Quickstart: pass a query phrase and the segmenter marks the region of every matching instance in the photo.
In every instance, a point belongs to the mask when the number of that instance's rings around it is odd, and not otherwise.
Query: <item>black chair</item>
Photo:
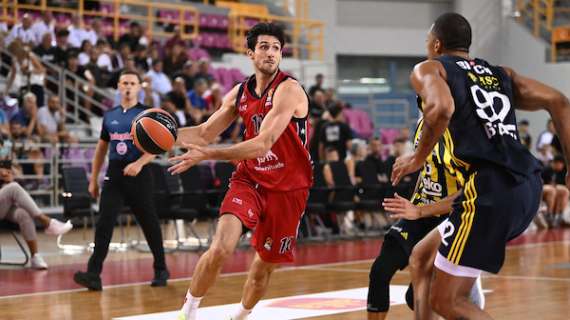
[[[346,164],[342,161],[337,161],[335,162],[329,162],[328,165],[330,166],[334,183],[334,192],[331,200],[327,206],[328,210],[339,212],[344,212],[356,209],[356,203],[354,199],[356,189],[355,188],[350,178]]]
[[[0,230],[8,230],[11,234],[23,255],[24,255],[24,260],[19,262],[20,261],[11,261],[2,259],[2,251],[0,245],[0,265],[15,266],[26,266],[30,259],[30,255],[24,245],[22,240],[19,237],[16,232],[19,228],[18,225],[8,221],[0,221]]]
[[[370,160],[365,160],[357,163],[356,165],[361,181],[357,186],[357,193],[360,201],[357,204],[357,209],[365,211],[374,212],[382,211],[380,205],[385,197],[391,185],[380,183],[377,176],[377,164]]]
[[[198,211],[186,204],[194,199],[188,199],[189,195],[183,192],[178,175],[173,175],[168,172],[166,167],[155,163],[149,164],[154,180],[154,184],[155,190],[154,194],[158,217],[162,220],[183,220],[186,222],[190,222],[189,227],[191,232],[198,240],[198,249],[202,248],[202,243],[199,239],[196,232],[191,224],[198,216]],[[175,228],[176,232],[176,249],[184,249],[184,241],[182,240],[177,228]]]
[[[182,183],[184,198],[184,207],[194,209],[198,214],[198,218],[209,222],[207,243],[210,244],[213,239],[213,236],[218,216],[219,206],[212,206],[209,201],[208,197],[214,194],[217,198],[220,193],[216,190],[208,189],[207,182],[203,175],[209,168],[202,166],[194,166],[181,174],[180,176]]]
[[[316,163],[313,168],[313,185],[310,191],[303,220],[302,227],[299,234],[303,236],[307,240],[323,240],[318,234],[323,232],[318,232],[316,236],[313,231],[315,227],[323,231],[328,229],[319,215],[327,213],[327,205],[329,201],[329,195],[332,190],[331,188],[327,187],[323,174],[323,165]],[[330,235],[330,232],[324,232],[325,237],[326,236]],[[316,220],[316,226],[311,223]]]
[[[93,208],[93,199],[89,193],[88,188],[89,183],[87,177],[87,173],[83,167],[62,167],[62,178],[63,190],[60,196],[63,207],[63,212],[64,218],[72,220],[77,219],[83,219],[83,239],[88,242],[84,245],[64,244],[62,240],[63,235],[58,236],[57,241],[58,248],[72,251],[83,250],[93,245],[86,237],[89,217],[92,226],[95,226],[95,211]]]

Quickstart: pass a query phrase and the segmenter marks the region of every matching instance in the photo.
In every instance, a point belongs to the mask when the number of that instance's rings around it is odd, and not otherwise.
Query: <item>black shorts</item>
[[[539,207],[542,190],[542,182],[539,171],[523,179],[516,180],[509,172],[502,168],[491,166],[476,168],[469,176],[461,194],[454,203],[452,212],[449,217],[439,228],[442,238],[442,242],[439,248],[439,253],[452,263],[493,273],[498,273],[504,263],[506,243],[524,232],[533,219]]]
[[[440,217],[432,217],[415,220],[407,220],[403,219],[399,221],[391,227],[386,235],[386,238],[391,237],[396,240],[404,250],[408,256],[411,255],[411,252],[414,246],[449,216],[445,215]]]

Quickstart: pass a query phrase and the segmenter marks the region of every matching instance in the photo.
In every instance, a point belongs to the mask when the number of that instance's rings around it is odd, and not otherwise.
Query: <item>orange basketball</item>
[[[172,148],[177,138],[177,127],[175,119],[167,112],[158,108],[153,108],[144,111],[134,119],[131,128],[131,135],[133,138],[134,143],[138,149],[146,153],[155,154],[160,154],[166,152]]]

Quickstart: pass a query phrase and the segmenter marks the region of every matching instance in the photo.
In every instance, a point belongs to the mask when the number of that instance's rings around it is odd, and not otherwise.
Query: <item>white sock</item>
[[[187,292],[185,301],[183,306],[182,307],[181,312],[185,315],[187,320],[194,320],[196,317],[197,310],[201,301],[203,297],[195,297],[191,295],[190,290],[187,291]]]
[[[231,318],[231,320],[247,320],[248,315],[252,312],[252,309],[245,309],[242,303],[240,303],[237,311]]]
[[[481,281],[481,277],[479,276],[475,282],[470,293],[470,298],[471,302],[478,306],[481,310],[484,310],[485,304],[485,295],[484,297]]]

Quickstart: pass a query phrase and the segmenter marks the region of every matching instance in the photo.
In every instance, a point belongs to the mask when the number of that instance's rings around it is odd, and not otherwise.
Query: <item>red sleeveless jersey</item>
[[[236,171],[236,177],[245,176],[266,189],[277,191],[288,191],[311,187],[313,178],[312,165],[308,148],[309,126],[308,116],[302,119],[293,117],[285,130],[265,155],[256,159],[243,160],[239,162]],[[255,75],[251,77],[243,83],[236,101],[236,105],[245,125],[244,140],[249,140],[257,136],[264,118],[272,108],[273,95],[280,84],[291,76],[279,70],[277,75],[260,98],[255,92]]]

